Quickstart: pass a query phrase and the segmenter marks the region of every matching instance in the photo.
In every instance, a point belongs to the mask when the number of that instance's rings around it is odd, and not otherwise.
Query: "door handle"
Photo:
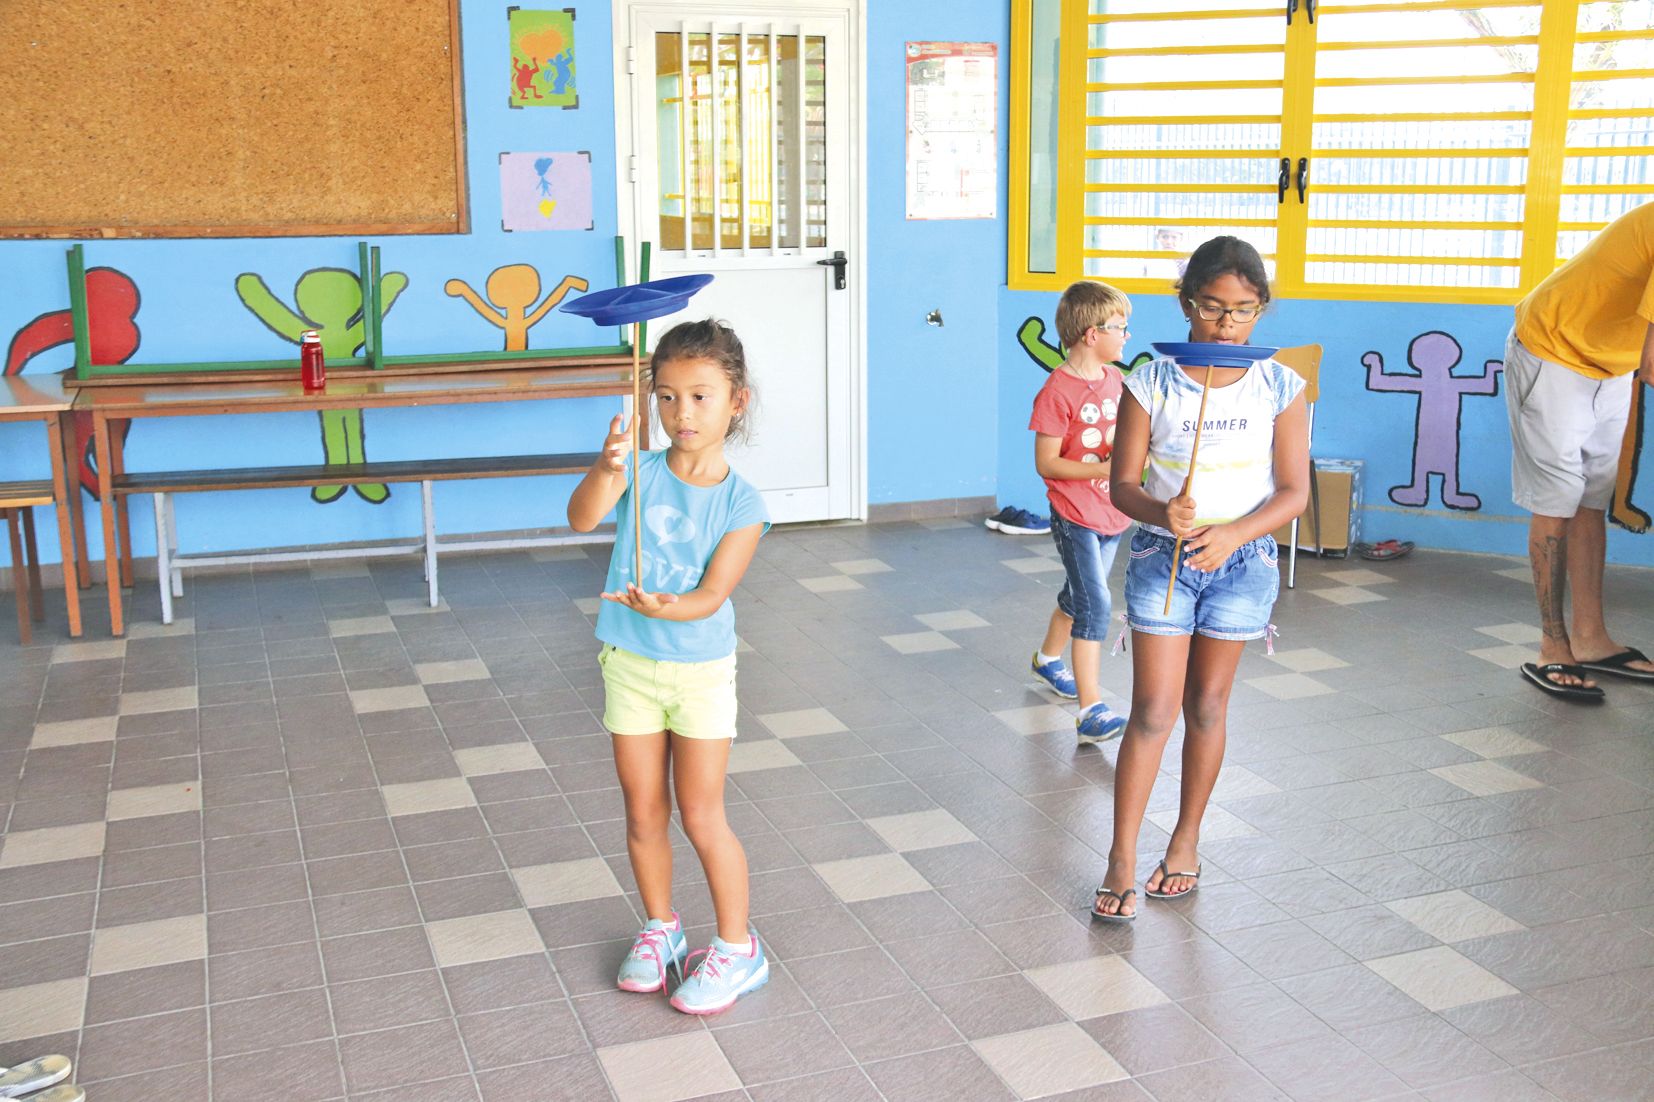
[[[833,277],[835,290],[844,290],[846,286],[846,271],[848,262],[845,252],[841,250],[836,250],[831,258],[816,261],[817,265],[833,267],[834,271]]]
[[[1279,164],[1279,172],[1277,184],[1278,190],[1278,204],[1283,204],[1291,182],[1291,163],[1289,158],[1281,157]]]
[[[1297,194],[1301,205],[1305,203],[1305,196],[1308,184],[1309,172],[1309,160],[1306,156],[1298,159],[1296,183]]]

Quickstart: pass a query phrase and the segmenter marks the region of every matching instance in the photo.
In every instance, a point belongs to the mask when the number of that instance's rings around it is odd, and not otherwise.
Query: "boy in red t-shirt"
[[[1067,574],[1042,645],[1032,658],[1032,670],[1061,697],[1078,700],[1077,735],[1079,743],[1096,743],[1118,737],[1127,721],[1102,704],[1099,683],[1102,647],[1110,622],[1111,604],[1107,578],[1121,535],[1132,522],[1113,507],[1109,493],[1110,460],[1124,377],[1112,363],[1122,355],[1131,303],[1123,293],[1097,281],[1078,281],[1065,290],[1056,311],[1056,328],[1067,357],[1052,373],[1034,400],[1029,428],[1034,431],[1036,468],[1047,484],[1052,531]],[[1060,656],[1072,639],[1072,674]]]

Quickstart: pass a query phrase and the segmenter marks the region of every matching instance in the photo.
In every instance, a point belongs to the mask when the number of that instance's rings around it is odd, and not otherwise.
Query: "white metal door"
[[[684,318],[716,316],[729,322],[743,341],[758,392],[751,442],[730,448],[731,462],[762,492],[775,522],[847,518],[862,512],[856,286],[861,274],[853,219],[858,185],[853,164],[850,12],[802,15],[748,8],[730,14],[681,4],[630,7],[628,63],[630,139],[621,143],[621,198],[631,195],[629,240],[653,243],[652,278],[707,271],[716,277],[679,315],[650,322],[652,338]],[[847,265],[824,263],[846,255]]]

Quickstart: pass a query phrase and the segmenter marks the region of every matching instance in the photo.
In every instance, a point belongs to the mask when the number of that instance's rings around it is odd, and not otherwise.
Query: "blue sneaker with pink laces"
[[[768,981],[769,967],[762,945],[755,932],[749,926],[749,945],[735,946],[715,936],[710,947],[690,955],[690,961],[700,958],[688,977],[676,990],[670,1000],[670,1005],[681,1012],[698,1015],[716,1014],[731,1007],[742,996],[761,987]]]
[[[647,993],[664,989],[668,969],[676,969],[681,978],[684,973],[684,963],[687,953],[687,945],[680,917],[675,913],[671,925],[652,919],[638,935],[619,969],[616,985],[623,991]]]

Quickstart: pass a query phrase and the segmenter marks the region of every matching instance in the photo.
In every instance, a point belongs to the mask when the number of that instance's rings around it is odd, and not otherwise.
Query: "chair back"
[[[1323,353],[1323,346],[1319,344],[1308,344],[1279,349],[1272,358],[1290,368],[1302,377],[1306,384],[1305,394],[1307,403],[1312,405],[1318,401],[1319,393],[1319,371]]]

